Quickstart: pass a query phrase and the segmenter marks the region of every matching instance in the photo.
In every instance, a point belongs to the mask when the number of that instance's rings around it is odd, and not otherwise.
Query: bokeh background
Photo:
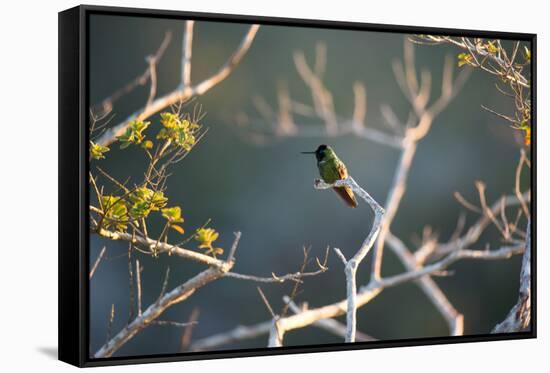
[[[314,159],[298,152],[315,149],[320,143],[330,143],[346,163],[351,175],[381,203],[385,201],[399,154],[398,150],[351,136],[336,138],[274,138],[261,145],[250,140],[250,130],[237,126],[236,116],[245,111],[252,125],[266,126],[253,107],[252,97],[259,94],[275,106],[277,84],[285,80],[293,98],[308,103],[311,97],[295,71],[291,53],[301,49],[312,62],[317,41],[326,43],[328,54],[325,82],[332,92],[337,113],[344,117],[351,115],[353,104],[352,83],[358,80],[366,84],[368,99],[367,126],[383,129],[380,105],[389,103],[402,119],[410,109],[394,79],[390,61],[402,57],[404,34],[292,27],[262,26],[247,56],[227,79],[196,101],[208,113],[202,122],[210,131],[184,161],[178,164],[169,180],[167,194],[172,203],[182,206],[186,232],[191,232],[212,218],[211,226],[220,232],[219,245],[229,248],[235,231],[242,231],[235,272],[265,276],[295,272],[302,262],[302,246],[312,247],[311,255],[323,256],[327,246],[340,248],[348,258],[355,252],[370,229],[372,218],[370,208],[349,209],[330,191],[315,191],[311,185],[318,174]],[[456,190],[472,201],[477,201],[474,180],[486,181],[488,201],[513,191],[514,174],[520,146],[514,130],[498,118],[480,108],[480,104],[508,113],[512,103],[495,89],[493,77],[474,71],[461,93],[436,120],[430,134],[421,141],[411,169],[407,191],[391,230],[412,248],[426,225],[431,225],[443,241],[450,236],[463,209],[452,196]],[[158,95],[172,91],[179,83],[184,20],[92,15],[90,21],[90,103],[97,103],[146,70],[145,57],[158,49],[166,31],[172,31],[173,39],[158,67]],[[487,334],[516,301],[520,257],[502,261],[465,261],[452,265],[453,276],[435,278],[455,307],[465,315],[465,334]],[[193,340],[228,330],[238,325],[251,325],[271,318],[256,290],[256,283],[226,278],[207,285],[184,302],[169,309],[160,319],[185,322],[196,307],[200,310],[199,324],[194,327]],[[358,311],[358,329],[381,339],[417,338],[449,335],[446,323],[414,283],[388,289]],[[104,244],[108,251],[90,284],[90,352],[94,352],[105,342],[111,305],[115,304],[114,334],[128,322],[129,300],[127,245],[91,236],[90,260],[92,264]],[[196,22],[193,46],[192,82],[198,82],[218,70],[240,42],[249,25],[232,23]],[[171,269],[169,288],[178,285],[204,268],[176,257],[160,256],[157,260],[136,252],[142,266],[143,305],[148,305],[158,297],[167,266]],[[345,298],[345,282],[341,262],[330,252],[328,272],[306,280],[296,301],[307,301],[312,308]],[[151,325],[116,352],[118,356],[142,355],[179,352],[181,328]],[[128,177],[140,180],[147,159],[137,148],[120,151],[115,144],[100,166],[123,181]],[[445,46],[417,46],[417,66],[432,71],[434,94],[439,93],[440,78],[445,55],[457,56],[458,50]],[[341,338],[311,327],[287,333],[284,345],[339,343]],[[138,88],[114,105],[115,124],[145,104],[148,93],[148,86]],[[282,296],[290,292],[294,283],[261,286],[277,312],[282,308]],[[398,260],[386,249],[382,275],[395,274],[403,270]],[[262,337],[225,346],[219,349],[266,347],[267,335]],[[499,247],[499,237],[491,227],[474,248]],[[367,283],[370,257],[362,263],[357,282]],[[157,117],[152,118],[151,134],[156,133]],[[467,223],[472,223],[478,217],[468,212]]]

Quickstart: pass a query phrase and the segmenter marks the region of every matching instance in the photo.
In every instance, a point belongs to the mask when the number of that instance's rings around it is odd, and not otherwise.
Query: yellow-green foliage
[[[125,133],[117,138],[121,143],[120,148],[122,149],[126,148],[132,144],[141,144],[145,137],[143,131],[151,124],[148,122],[133,120],[126,129]]]
[[[97,144],[91,141],[90,142],[90,155],[92,158],[97,160],[104,159],[105,157],[104,153],[108,152],[110,150],[108,147]]]
[[[173,207],[167,208],[163,208],[161,211],[163,217],[168,220],[168,225],[173,229],[179,232],[180,234],[184,234],[184,229],[180,226],[174,223],[181,223],[185,221],[181,215],[181,209],[178,205]]]
[[[135,219],[144,218],[148,216],[151,211],[158,211],[165,206],[166,206],[168,199],[165,197],[163,192],[157,191],[156,192],[146,187],[140,187],[133,191],[129,196],[129,198],[132,204],[130,210],[130,215]]]
[[[182,234],[186,231],[178,224],[184,222],[181,208],[177,206],[167,207],[168,199],[163,192],[148,188],[159,185],[165,174],[158,171],[164,167],[160,161],[169,154],[171,161],[189,152],[198,141],[201,125],[178,113],[162,112],[160,122],[162,126],[156,136],[156,140],[161,140],[157,145],[155,151],[149,152],[155,145],[152,140],[146,138],[146,131],[150,126],[150,122],[135,120],[130,122],[124,133],[117,137],[121,149],[127,148],[131,145],[139,145],[146,153],[150,161],[144,182],[134,189],[130,190],[115,180],[124,192],[121,196],[107,195],[98,195],[102,193],[96,188],[96,192],[101,201],[101,218],[98,223],[97,230],[108,229],[118,232],[125,232],[129,226],[144,227],[152,212],[160,212],[161,216],[166,220],[165,227],[158,240],[165,239],[169,227]],[[214,256],[223,253],[223,249],[213,247],[213,242],[220,236],[213,228],[200,228],[194,236],[200,243],[199,248],[205,249]],[[90,141],[90,156],[94,159],[103,159],[109,148]]]
[[[461,67],[464,65],[471,64],[473,57],[468,53],[459,53],[458,56],[458,66]]]
[[[213,242],[216,241],[220,234],[212,228],[199,228],[196,232],[195,239],[200,242],[199,248],[206,249],[207,254],[212,254],[215,258],[217,254],[218,255],[224,253],[222,248],[213,248]]]
[[[169,223],[179,223],[184,221],[184,220],[181,216],[181,208],[178,206],[174,206],[176,207],[164,208],[162,210],[162,216],[167,219]]]
[[[516,105],[516,113],[514,118],[508,119],[513,123],[512,127],[523,132],[524,144],[531,145],[531,110],[530,99],[523,94],[518,93],[524,89],[515,81],[513,76],[516,69],[520,74],[522,69],[531,63],[531,51],[527,46],[523,46],[523,62],[516,61],[507,68],[495,69],[497,68],[492,66],[493,74],[498,75],[503,83],[509,83],[515,95]],[[459,68],[465,65],[484,68],[483,67],[488,55],[498,56],[500,52],[505,53],[504,47],[501,51],[500,43],[496,40],[491,40],[484,42],[480,40],[475,47],[475,52],[467,53],[460,53],[457,55]],[[476,59],[471,53],[478,54],[481,56]]]
[[[164,126],[157,135],[157,139],[170,139],[178,146],[182,147],[184,150],[189,151],[196,142],[195,134],[200,129],[200,125],[196,123],[193,123],[186,119],[181,119],[178,114],[165,112],[161,114],[161,124]]]
[[[101,204],[103,209],[103,226],[108,229],[110,228],[118,231],[123,232],[126,230],[128,221],[128,210],[125,202],[122,198],[110,195],[102,196],[101,200]]]

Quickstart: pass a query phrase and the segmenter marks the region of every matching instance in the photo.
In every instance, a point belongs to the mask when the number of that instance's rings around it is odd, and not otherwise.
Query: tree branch
[[[103,116],[111,111],[115,102],[125,95],[133,91],[138,86],[143,86],[151,77],[151,66],[148,62],[148,66],[144,72],[129,83],[106,98],[98,105],[94,105],[94,111],[101,109],[103,113],[99,116]],[[166,32],[163,40],[157,51],[147,59],[154,60],[157,64],[164,54],[171,40],[172,36],[171,32]]]
[[[156,99],[144,108],[137,111],[132,114],[122,122],[106,130],[96,143],[106,146],[115,141],[116,137],[122,135],[129,123],[135,120],[144,120],[166,108],[181,102],[187,101],[194,96],[198,96],[203,94],[225,79],[234,69],[242,59],[250,47],[260,26],[258,25],[252,25],[242,40],[239,46],[222,67],[213,75],[194,86],[186,87],[180,84],[175,90],[163,96]]]
[[[191,63],[192,49],[193,33],[194,21],[188,20],[185,24],[185,29],[183,46],[182,61],[182,85],[183,89],[190,87],[191,83]]]
[[[454,336],[463,335],[464,329],[464,316],[456,310],[440,288],[430,276],[418,278],[417,283],[423,291],[445,319],[448,325],[450,334]],[[395,236],[390,232],[386,238],[386,242],[393,251],[404,264],[408,271],[413,271],[418,270],[419,266],[414,256],[407,248],[400,239]]]
[[[104,246],[100,252],[98,256],[95,261],[93,266],[89,273],[89,279],[92,279],[98,267],[106,252],[106,246]]]
[[[527,236],[525,242],[526,249],[523,255],[520,276],[519,296],[517,302],[512,308],[504,320],[495,326],[491,333],[507,333],[523,331],[529,328],[531,319],[531,227],[530,229],[531,224],[529,221],[527,228]]]
[[[428,134],[435,118],[451,101],[462,87],[469,73],[462,71],[454,81],[452,77],[452,61],[447,59],[444,66],[441,95],[432,105],[428,107],[430,89],[426,88],[431,80],[426,73],[422,74],[423,78],[419,89],[416,79],[416,69],[414,63],[413,45],[406,40],[404,46],[405,66],[399,63],[394,63],[394,71],[396,79],[405,96],[413,108],[418,120],[415,125],[407,129],[402,143],[403,147],[388,196],[385,205],[386,214],[375,246],[371,281],[377,281],[381,276],[383,252],[385,240],[390,232],[390,228],[406,190],[409,171],[416,152],[418,142]]]
[[[373,245],[380,231],[381,226],[385,211],[368,192],[367,192],[357,184],[353,178],[349,177],[345,180],[338,181],[333,185],[327,184],[319,180],[316,181],[315,188],[320,189],[324,189],[336,186],[346,186],[350,188],[370,206],[374,213],[375,217],[370,231],[360,248],[350,260],[346,260],[342,253],[338,250],[339,255],[344,263],[345,267],[347,295],[347,329],[345,342],[355,342],[356,326],[357,293],[356,276],[357,270],[361,262],[366,256]]]
[[[357,294],[357,298],[356,307],[359,308],[368,303],[384,290],[384,289],[413,281],[425,276],[440,272],[452,264],[457,261],[466,259],[479,260],[493,260],[506,259],[517,254],[524,253],[525,246],[506,246],[496,250],[458,250],[439,261],[428,266],[412,271],[406,272],[383,279],[360,288]],[[286,332],[308,326],[322,319],[332,318],[340,316],[346,313],[348,301],[345,299],[338,302],[323,306],[318,308],[306,310],[294,315],[279,319],[277,323],[280,337],[278,341],[271,334],[269,346],[272,347],[277,344],[282,345],[282,338]]]
[[[94,354],[94,358],[102,358],[109,357],[128,341],[155,320],[167,309],[173,305],[182,302],[192,295],[195,291],[203,286],[224,276],[234,266],[234,259],[230,256],[228,260],[224,262],[222,266],[208,269],[201,272],[189,280],[173,289],[167,293],[161,292],[161,296],[143,312],[106,343]],[[237,246],[242,233],[236,232],[233,247]]]
[[[97,234],[111,240],[120,240],[129,242],[136,246],[141,247],[147,251],[151,251],[154,247],[157,253],[167,253],[171,255],[176,255],[181,257],[187,259],[214,267],[221,268],[225,265],[224,261],[214,258],[211,256],[203,254],[190,250],[186,249],[160,241],[133,235],[129,233],[119,232],[115,232],[104,229],[100,229]]]

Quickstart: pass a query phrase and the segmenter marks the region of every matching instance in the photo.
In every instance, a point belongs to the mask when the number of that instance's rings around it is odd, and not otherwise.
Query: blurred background
[[[206,136],[174,170],[166,192],[172,204],[182,205],[186,237],[208,220],[220,234],[219,247],[229,248],[235,231],[242,231],[234,272],[266,276],[296,272],[302,263],[302,246],[311,247],[311,255],[322,257],[327,246],[340,248],[348,258],[355,253],[371,227],[373,213],[361,203],[358,209],[347,208],[332,191],[314,191],[312,184],[318,173],[313,156],[300,155],[300,151],[314,150],[322,142],[333,146],[355,180],[383,205],[389,189],[400,151],[350,135],[337,138],[273,138],[262,144],[250,141],[250,129],[239,126],[235,118],[245,111],[253,128],[267,125],[256,112],[251,98],[259,94],[275,107],[277,85],[285,81],[294,99],[310,103],[310,95],[295,70],[292,55],[295,50],[302,50],[312,63],[316,42],[323,41],[327,48],[326,86],[332,91],[337,114],[348,119],[353,111],[353,83],[358,80],[366,84],[368,97],[367,126],[384,130],[380,106],[388,103],[404,121],[410,109],[394,78],[390,62],[402,58],[404,34],[332,30],[312,28],[262,26],[247,55],[228,78],[191,104],[199,103],[207,114],[202,123],[209,129]],[[456,190],[471,201],[478,201],[474,180],[486,181],[488,202],[512,192],[520,144],[509,124],[480,108],[481,104],[508,114],[511,102],[496,90],[492,76],[474,70],[461,93],[436,120],[429,135],[421,141],[410,172],[408,188],[391,230],[412,249],[425,226],[431,225],[443,241],[449,238],[463,209],[452,196]],[[143,72],[147,66],[145,56],[155,53],[167,31],[173,32],[172,41],[158,66],[158,96],[173,90],[180,82],[184,20],[92,15],[90,19],[90,102],[95,105]],[[486,334],[503,319],[517,299],[520,256],[501,261],[462,261],[451,266],[454,275],[435,279],[457,310],[465,315],[465,335]],[[193,340],[271,318],[257,291],[255,283],[226,278],[205,286],[187,300],[170,308],[160,319],[185,322],[196,307],[201,313],[193,332]],[[448,335],[447,324],[415,284],[407,284],[383,291],[377,298],[358,310],[358,330],[384,340]],[[102,247],[107,245],[107,259],[102,262],[90,284],[90,352],[94,352],[105,342],[111,305],[115,304],[114,334],[127,324],[129,295],[127,245],[91,236],[90,260],[92,264]],[[193,43],[192,82],[197,83],[217,71],[236,48],[249,27],[243,24],[208,22],[196,22]],[[169,289],[174,287],[205,268],[176,257],[161,256],[156,259],[134,252],[142,264],[143,308],[158,298],[166,268],[170,267]],[[341,261],[330,251],[328,272],[305,280],[296,302],[308,301],[310,309],[345,298],[345,281]],[[141,355],[179,352],[182,329],[168,326],[150,326],[122,347],[115,356]],[[115,143],[100,166],[121,180],[142,178],[147,157],[136,147],[120,151]],[[456,56],[460,51],[446,46],[416,46],[417,67],[432,71],[434,96],[438,94],[445,55]],[[305,345],[343,342],[341,338],[311,327],[287,333],[284,345]],[[145,104],[149,90],[146,84],[115,103],[113,123],[117,123]],[[293,282],[261,286],[276,312],[282,308],[282,296],[291,292]],[[473,249],[497,248],[500,240],[495,228],[489,228]],[[405,270],[389,250],[385,251],[383,275],[392,275]],[[224,346],[219,349],[266,347],[266,336]],[[371,259],[369,254],[358,274],[359,285],[367,282]],[[151,136],[159,129],[158,117],[152,117],[149,132]],[[478,217],[468,212],[467,225]],[[198,250],[193,240],[186,247]],[[153,236],[161,228],[152,224]],[[526,174],[522,185],[529,182]]]

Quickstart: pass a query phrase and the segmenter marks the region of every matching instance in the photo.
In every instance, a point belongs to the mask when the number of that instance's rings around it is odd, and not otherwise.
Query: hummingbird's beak
[[[317,152],[315,151],[310,151],[306,152],[301,152],[301,154],[314,154]]]

